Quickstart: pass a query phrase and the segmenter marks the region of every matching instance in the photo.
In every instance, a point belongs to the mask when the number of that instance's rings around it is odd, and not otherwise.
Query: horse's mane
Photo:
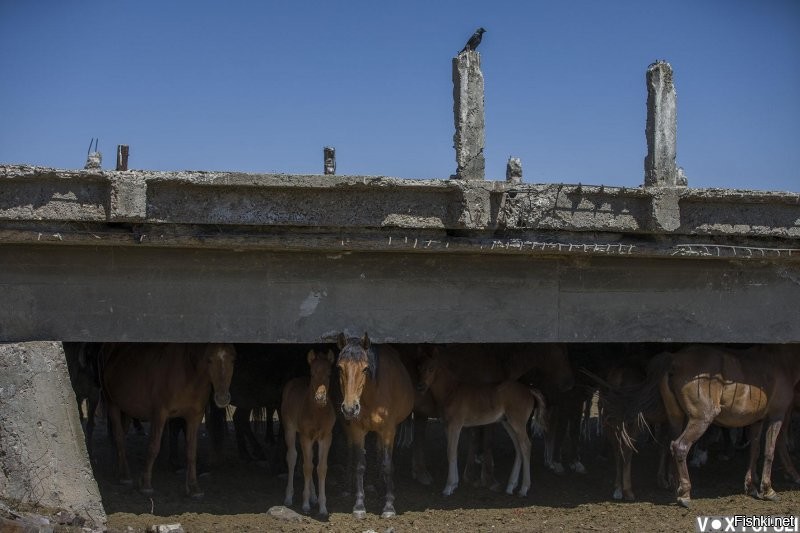
[[[377,380],[378,358],[378,351],[375,345],[371,344],[368,349],[364,350],[360,338],[357,337],[347,338],[347,344],[340,350],[339,357],[340,360],[360,360],[363,352],[367,353],[367,364],[371,379]]]
[[[672,353],[664,352],[651,359],[647,368],[647,377],[643,383],[635,385],[615,387],[585,369],[580,370],[596,382],[605,393],[601,396],[603,411],[608,423],[613,429],[620,443],[635,451],[635,443],[636,435],[644,430],[652,433],[646,419],[653,414],[664,410],[659,387],[660,382],[664,375],[670,368],[672,361]]]

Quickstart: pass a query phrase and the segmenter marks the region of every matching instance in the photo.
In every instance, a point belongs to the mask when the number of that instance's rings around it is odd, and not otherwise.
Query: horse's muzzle
[[[416,391],[423,394],[427,391],[428,387],[425,383],[418,383],[415,388],[416,388]]]
[[[218,408],[222,408],[226,407],[230,404],[231,397],[229,392],[223,393],[214,393],[214,402]]]
[[[360,412],[360,403],[356,403],[351,406],[347,406],[342,402],[341,409],[343,415],[346,420],[351,420],[359,417]]]

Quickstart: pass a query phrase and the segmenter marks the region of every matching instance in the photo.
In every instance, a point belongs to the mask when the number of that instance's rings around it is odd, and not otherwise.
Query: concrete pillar
[[[324,175],[334,175],[336,171],[336,161],[335,148],[331,147],[323,147],[324,163]]]
[[[116,171],[127,171],[128,169],[129,145],[117,145],[117,152]]]
[[[483,180],[485,176],[485,161],[484,157],[485,135],[484,96],[484,79],[480,67],[480,54],[474,50],[465,50],[452,60],[453,71],[454,117],[455,124],[454,145],[456,152],[457,169],[455,177],[470,180]]]
[[[506,181],[510,183],[521,183],[523,175],[522,172],[522,166],[520,158],[509,157],[507,164],[506,173]]]
[[[646,81],[648,94],[647,103],[646,137],[648,152],[644,162],[645,177],[644,182],[645,186],[671,186],[686,185],[683,173],[676,167],[677,107],[677,98],[673,80],[673,71],[669,63],[659,60],[649,66],[646,75]]]
[[[81,516],[87,520],[87,525],[102,526],[106,520],[98,488],[91,470],[78,414],[75,396],[71,386],[62,345],[57,342],[30,342],[11,344],[0,344],[0,498],[12,502],[22,502],[57,509],[64,509]]]

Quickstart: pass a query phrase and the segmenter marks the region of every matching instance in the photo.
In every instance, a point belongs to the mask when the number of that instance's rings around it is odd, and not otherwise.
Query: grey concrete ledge
[[[800,193],[671,187],[618,187],[554,184],[515,184],[502,181],[479,181],[436,179],[413,180],[376,176],[331,176],[189,171],[178,172],[63,170],[21,165],[0,165],[0,231],[13,230],[18,222],[41,222],[44,234],[59,223],[118,223],[191,226],[198,225],[235,229],[240,226],[259,228],[264,233],[292,228],[333,228],[346,233],[357,233],[378,228],[429,231],[435,230],[481,232],[487,237],[499,232],[565,232],[589,234],[582,241],[603,243],[595,234],[658,235],[677,237],[749,239],[745,245],[778,248],[800,248]]]

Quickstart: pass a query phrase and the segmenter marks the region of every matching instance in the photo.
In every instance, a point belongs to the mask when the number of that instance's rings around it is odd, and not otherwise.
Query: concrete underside
[[[315,342],[332,339],[339,331],[368,331],[375,342],[800,342],[800,265],[796,262],[696,258],[580,257],[370,252],[284,252],[261,250],[240,251],[175,248],[0,245],[0,299],[13,304],[0,306],[0,341],[43,340],[86,341],[253,342]]]

